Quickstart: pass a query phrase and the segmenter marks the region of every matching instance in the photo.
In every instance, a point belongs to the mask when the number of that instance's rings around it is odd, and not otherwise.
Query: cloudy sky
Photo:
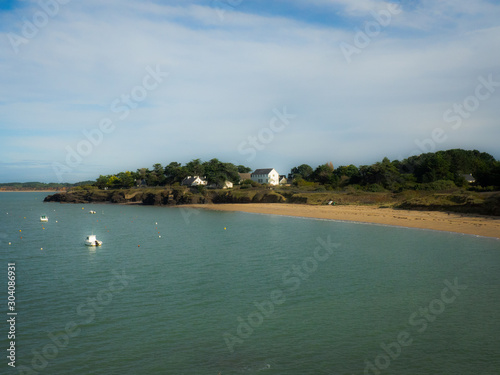
[[[275,167],[282,175],[304,162],[314,167],[332,160],[334,166],[370,164],[383,158],[400,159],[424,152],[457,148],[482,150],[500,159],[500,3],[495,0],[402,0],[394,3],[375,0],[183,0],[159,1],[131,0],[72,0],[3,1],[0,8],[0,182],[19,181],[74,182],[114,173],[178,161],[218,159],[255,168]]]

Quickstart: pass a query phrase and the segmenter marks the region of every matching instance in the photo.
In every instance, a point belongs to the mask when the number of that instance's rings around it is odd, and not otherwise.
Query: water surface
[[[260,374],[499,374],[500,365],[500,240],[432,231],[330,221],[178,208],[111,205],[71,205],[42,202],[47,193],[1,193],[0,198],[0,227],[3,311],[7,311],[7,262],[16,262],[17,280],[16,364],[43,374]],[[83,243],[86,235],[93,233],[104,243],[100,248],[87,248]],[[40,223],[39,216],[48,215],[49,223]],[[4,359],[1,367],[15,374]]]

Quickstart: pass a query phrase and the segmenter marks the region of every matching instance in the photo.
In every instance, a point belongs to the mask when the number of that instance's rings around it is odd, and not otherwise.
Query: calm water
[[[47,193],[0,193],[0,281],[3,319],[7,320],[7,262],[16,262],[16,370],[7,366],[8,360],[3,356],[0,373],[17,374],[239,374],[500,374],[500,241],[463,235],[371,225],[236,213],[214,212],[190,209],[108,205],[65,205],[41,202]],[[104,245],[96,250],[82,245],[86,235],[94,232]],[[4,325],[1,342],[6,353],[8,324]],[[41,214],[49,216],[48,224],[38,221]]]

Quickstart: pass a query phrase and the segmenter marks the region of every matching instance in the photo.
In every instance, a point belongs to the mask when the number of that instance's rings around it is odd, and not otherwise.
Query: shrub
[[[262,185],[250,179],[248,179],[241,182],[242,185],[249,185],[253,187],[257,187]]]
[[[457,187],[453,181],[449,180],[439,180],[432,182],[428,183],[416,184],[415,189],[418,190],[428,190],[426,191],[435,190],[440,191],[457,189]]]
[[[366,187],[366,191],[371,192],[382,192],[386,190],[381,186],[382,185],[377,184],[371,184]]]

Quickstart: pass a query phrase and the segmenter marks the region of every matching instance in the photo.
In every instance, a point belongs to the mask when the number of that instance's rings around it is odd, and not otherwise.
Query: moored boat
[[[85,241],[85,245],[88,246],[100,246],[102,245],[102,241],[97,240],[96,235],[92,235],[94,234],[87,236],[86,240]]]
[[[48,217],[45,215],[43,215],[40,217],[40,221],[43,222],[48,222]]]

